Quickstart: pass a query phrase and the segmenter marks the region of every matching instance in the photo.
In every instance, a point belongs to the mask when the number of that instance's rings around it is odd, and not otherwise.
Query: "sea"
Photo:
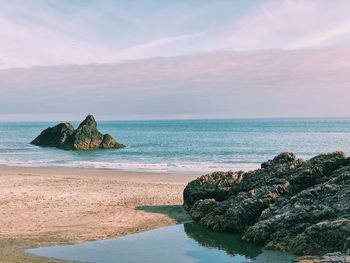
[[[300,158],[308,159],[318,154],[341,150],[346,153],[350,153],[350,118],[311,118],[297,119],[241,119],[219,120],[162,120],[140,121],[98,121],[98,129],[103,133],[108,133],[127,146],[123,149],[84,151],[66,151],[53,148],[42,148],[29,144],[42,130],[50,126],[54,126],[58,122],[0,122],[0,165],[43,167],[76,167],[110,169],[129,171],[183,173],[205,173],[215,171],[242,170],[250,170],[260,167],[260,163],[272,158],[281,152],[288,151],[293,152]],[[72,122],[73,126],[78,127],[79,122]]]

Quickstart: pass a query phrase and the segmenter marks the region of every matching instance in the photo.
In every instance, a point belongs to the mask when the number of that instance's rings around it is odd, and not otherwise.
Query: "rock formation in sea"
[[[103,135],[102,133],[97,130],[97,124],[94,117],[92,115],[88,115],[85,119],[79,126],[76,130],[70,123],[61,123],[53,127],[50,127],[41,132],[41,134],[34,139],[31,144],[44,147],[55,147],[60,149],[69,150],[83,150],[106,149],[113,149],[124,148],[125,145],[118,143],[111,135],[107,134]]]
[[[307,161],[297,159],[293,153],[282,153],[273,159],[261,164],[261,169],[248,172],[217,172],[205,175],[189,183],[184,190],[184,206],[194,220],[198,221],[202,225],[212,230],[242,233],[244,240],[265,246],[270,249],[293,252],[298,255],[317,256],[303,258],[301,262],[350,262],[350,160],[341,151],[317,156]]]

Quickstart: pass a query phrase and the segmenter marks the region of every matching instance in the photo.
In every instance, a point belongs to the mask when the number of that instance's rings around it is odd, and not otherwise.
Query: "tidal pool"
[[[293,262],[294,256],[290,254],[276,251],[270,251],[255,245],[240,240],[240,236],[231,234],[218,233],[210,231],[201,227],[195,223],[187,223],[185,224],[165,227],[149,231],[112,239],[97,241],[87,242],[79,244],[54,246],[36,248],[27,250],[27,252],[33,254],[41,256],[72,261],[98,263],[135,263],[139,262],[148,263],[209,263],[213,262],[222,263],[228,262],[235,263],[246,263],[250,262],[263,263],[289,263]]]

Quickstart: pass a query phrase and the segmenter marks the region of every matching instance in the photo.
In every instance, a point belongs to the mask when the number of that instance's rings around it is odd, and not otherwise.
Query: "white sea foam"
[[[130,162],[109,162],[87,161],[81,161],[61,162],[53,160],[29,160],[25,161],[17,160],[0,160],[0,164],[14,166],[44,167],[63,167],[86,168],[109,169],[127,171],[134,171],[157,172],[168,172],[172,173],[181,172],[185,172],[204,173],[216,171],[240,170],[247,171],[259,168],[259,165],[256,163],[248,163],[226,164],[204,163],[152,163]]]

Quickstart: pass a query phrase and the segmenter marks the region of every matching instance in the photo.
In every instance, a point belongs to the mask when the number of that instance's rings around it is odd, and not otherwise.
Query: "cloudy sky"
[[[42,116],[69,116],[79,116],[95,110],[100,117],[117,119],[140,118],[273,117],[328,116],[350,116],[345,103],[350,96],[347,90],[350,54],[348,46],[350,41],[350,1],[306,0],[259,0],[191,0],[168,1],[164,0],[130,1],[85,0],[0,0],[0,88],[2,92],[0,99],[0,119],[11,119],[15,116]],[[85,101],[94,104],[97,109],[81,105]],[[339,97],[338,101],[327,103],[326,98]],[[293,89],[299,91],[293,94]]]

